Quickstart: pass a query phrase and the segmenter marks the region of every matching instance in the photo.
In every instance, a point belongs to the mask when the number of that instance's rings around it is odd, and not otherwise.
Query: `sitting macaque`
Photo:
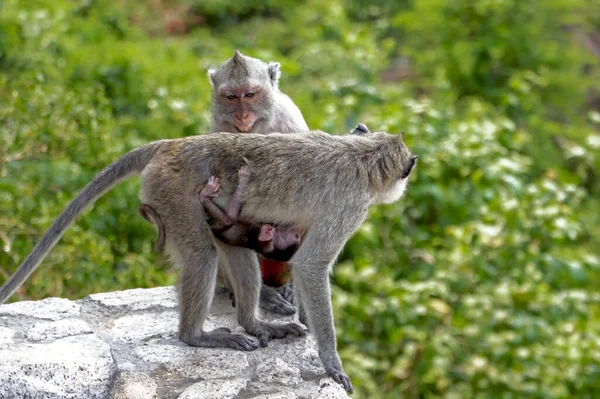
[[[242,166],[238,172],[239,179],[238,186],[230,202],[226,214],[210,199],[219,195],[220,184],[218,176],[211,176],[206,184],[199,193],[200,200],[211,219],[209,223],[215,237],[230,245],[244,247],[252,249],[266,258],[281,262],[288,261],[300,246],[302,233],[293,229],[283,226],[277,226],[269,224],[253,224],[241,222],[237,220],[240,211],[241,197],[250,177],[250,169],[246,166]]]

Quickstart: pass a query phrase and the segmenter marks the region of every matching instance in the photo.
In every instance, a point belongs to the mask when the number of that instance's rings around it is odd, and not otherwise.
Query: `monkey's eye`
[[[245,96],[247,98],[251,98],[256,94],[253,92],[248,92],[250,93],[246,93]]]
[[[227,95],[226,98],[230,100],[235,100],[233,99],[237,98],[237,96],[233,94],[229,94],[231,95]]]

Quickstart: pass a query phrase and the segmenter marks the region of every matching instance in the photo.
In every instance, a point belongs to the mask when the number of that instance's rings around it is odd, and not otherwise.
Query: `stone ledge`
[[[305,338],[289,338],[271,341],[268,347],[251,352],[244,352],[226,349],[191,348],[177,339],[178,316],[176,295],[173,286],[150,289],[139,289],[91,295],[77,302],[57,298],[0,305],[0,398],[139,399],[203,399],[247,398],[264,399],[325,399],[348,398],[343,388],[326,375],[319,358],[315,340],[310,334]],[[235,310],[223,292],[217,292],[205,328],[227,327],[238,333],[244,332],[236,321]],[[294,317],[284,317],[265,314],[264,319],[276,321],[292,321]]]

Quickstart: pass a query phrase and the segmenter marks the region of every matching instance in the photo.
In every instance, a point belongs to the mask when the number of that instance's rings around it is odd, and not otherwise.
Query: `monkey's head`
[[[275,227],[274,229],[273,240],[274,248],[280,250],[295,246],[297,248],[301,242],[302,236],[304,232],[294,228],[290,227]]]
[[[228,60],[216,69],[209,69],[208,74],[213,90],[213,122],[219,125],[229,127],[229,132],[241,132],[246,133],[258,131],[260,125],[268,124],[273,114],[274,94],[278,89],[278,83],[280,75],[280,64],[275,62],[266,63],[258,59],[246,56],[236,50],[235,54]]]
[[[381,203],[385,204],[395,202],[401,198],[406,188],[410,174],[417,162],[418,156],[412,154],[404,142],[403,132],[399,135],[388,135],[388,142],[382,151],[388,152],[388,156],[383,157],[378,166],[381,170],[384,179],[380,193],[376,197],[374,203]]]
[[[349,134],[356,135],[360,135],[360,136],[369,134],[370,132],[368,128],[365,124],[361,123],[358,123],[357,127]]]

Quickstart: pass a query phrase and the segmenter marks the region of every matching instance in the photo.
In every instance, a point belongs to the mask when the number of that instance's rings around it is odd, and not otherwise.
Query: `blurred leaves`
[[[595,398],[600,388],[600,252],[600,226],[598,61],[580,39],[599,30],[598,5],[585,1],[466,0],[285,2],[159,1],[63,0],[3,1],[0,5],[0,283],[13,272],[67,202],[98,171],[128,149],[152,140],[207,132],[210,115],[210,89],[205,69],[222,63],[237,48],[250,55],[282,63],[281,88],[296,101],[310,126],[341,135],[362,121],[373,130],[403,131],[410,149],[421,156],[405,198],[398,204],[374,207],[369,218],[345,247],[334,273],[333,297],[341,357],[360,398]],[[76,298],[95,292],[175,283],[175,272],[151,252],[155,230],[137,214],[139,184],[132,179],[104,196],[69,231],[14,299],[37,299],[52,295]]]

